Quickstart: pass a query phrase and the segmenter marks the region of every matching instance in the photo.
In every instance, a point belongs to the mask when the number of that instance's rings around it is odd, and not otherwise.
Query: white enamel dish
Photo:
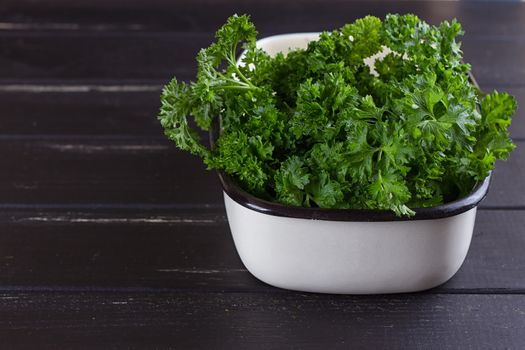
[[[477,205],[487,194],[490,176],[475,188],[471,194],[454,202],[431,208],[415,209],[416,215],[410,218],[400,218],[387,211],[357,210],[343,210],[291,207],[259,199],[243,191],[227,176],[220,173],[227,215],[236,248],[246,268],[260,280],[274,286],[297,291],[344,294],[372,294],[414,292],[436,287],[450,279],[459,269],[466,257],[473,233]],[[258,41],[258,46],[271,54],[286,52],[291,48],[305,48],[309,41],[318,38],[318,33],[275,35]]]

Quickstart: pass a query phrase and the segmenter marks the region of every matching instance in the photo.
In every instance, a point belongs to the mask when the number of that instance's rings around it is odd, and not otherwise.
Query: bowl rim
[[[482,182],[479,182],[469,194],[463,197],[447,203],[432,207],[420,208],[410,208],[415,211],[415,215],[410,217],[402,216],[397,216],[393,211],[389,210],[357,209],[339,209],[313,208],[291,206],[259,198],[243,190],[237,184],[230,176],[221,171],[217,171],[224,192],[233,200],[242,206],[257,212],[264,214],[281,217],[304,219],[332,221],[363,222],[400,221],[431,220],[445,218],[458,215],[476,207],[487,195],[492,175],[492,171]]]

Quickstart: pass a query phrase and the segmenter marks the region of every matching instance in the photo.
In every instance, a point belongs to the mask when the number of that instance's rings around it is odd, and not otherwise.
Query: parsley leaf
[[[467,194],[488,175],[496,159],[506,159],[515,147],[507,131],[517,106],[514,98],[506,93],[483,94],[469,80],[470,65],[462,62],[461,44],[456,40],[463,32],[457,20],[445,21],[438,26],[429,25],[414,15],[389,14],[383,21],[376,17],[368,16],[335,30],[324,32],[305,49],[298,49],[272,57],[255,46],[257,31],[247,15],[233,16],[216,32],[216,41],[197,55],[198,68],[196,81],[187,83],[174,79],[163,88],[159,118],[166,135],[182,149],[201,157],[210,169],[220,169],[234,178],[243,188],[256,196],[294,206],[391,210],[401,217],[414,215],[412,208],[434,206]],[[220,136],[210,149],[200,142],[199,132],[190,125],[206,131],[219,124]],[[239,60],[238,51],[242,48],[244,52]]]

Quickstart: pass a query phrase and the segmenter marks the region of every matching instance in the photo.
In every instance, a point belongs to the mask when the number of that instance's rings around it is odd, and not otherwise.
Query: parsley
[[[463,63],[461,50],[456,38],[463,33],[460,24],[454,20],[433,27],[413,15],[387,15],[384,21],[372,16],[365,17],[332,32],[324,32],[305,49],[271,57],[255,46],[257,31],[247,16],[232,16],[217,33],[215,43],[199,52],[197,81],[188,83],[171,81],[162,92],[159,118],[167,136],[180,148],[201,157],[210,169],[220,169],[233,176],[244,189],[260,197],[295,206],[331,208],[361,208],[392,210],[398,215],[414,215],[410,208],[433,206],[468,194],[478,182],[486,177],[497,159],[506,159],[514,147],[507,130],[516,107],[515,99],[506,93],[483,94],[469,80],[470,65]],[[220,137],[210,150],[200,142],[199,133],[191,127],[188,118],[192,119],[199,128],[206,131],[217,121],[220,126]],[[237,65],[238,51],[241,47],[245,52],[241,64]],[[370,66],[370,59],[380,52],[385,55]]]

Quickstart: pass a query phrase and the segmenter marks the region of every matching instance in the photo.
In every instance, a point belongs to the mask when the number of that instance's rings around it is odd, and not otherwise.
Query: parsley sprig
[[[163,89],[159,119],[167,135],[180,148],[201,157],[210,169],[221,169],[236,179],[244,189],[259,197],[295,206],[331,208],[360,208],[391,210],[398,215],[414,215],[412,208],[434,206],[468,194],[478,182],[486,177],[497,159],[506,159],[514,147],[507,131],[516,108],[515,99],[506,93],[483,94],[469,80],[470,65],[462,62],[462,52],[456,38],[464,33],[456,20],[432,26],[413,15],[387,15],[384,21],[372,16],[365,17],[331,32],[324,32],[304,50],[295,50],[272,57],[256,47],[256,29],[247,16],[232,16],[217,33],[215,42],[198,53],[197,81],[188,83],[173,80]],[[198,131],[191,127],[188,117],[201,129],[209,130],[217,119],[220,123],[220,137],[211,149],[201,143]],[[240,64],[236,61],[241,47],[244,51]]]

